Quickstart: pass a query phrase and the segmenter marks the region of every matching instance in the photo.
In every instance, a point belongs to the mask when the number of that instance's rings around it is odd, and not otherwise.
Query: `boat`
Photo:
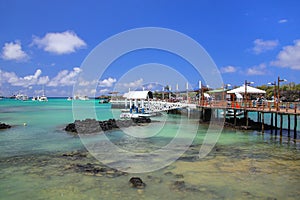
[[[32,97],[32,101],[48,101],[47,97],[44,95],[40,96]]]
[[[143,117],[144,118],[148,118],[153,117],[153,115],[149,113],[136,113],[124,112],[120,114],[120,118],[122,119],[126,119],[139,118]]]
[[[85,100],[83,101],[89,100],[89,97],[87,96],[80,96],[76,95],[76,97],[75,95],[73,99],[76,100]]]
[[[38,101],[48,101],[47,97],[43,94],[43,95],[39,97]]]
[[[109,99],[100,99],[99,102],[99,104],[109,103]]]
[[[226,116],[233,117],[234,117],[234,109],[227,109],[226,112]],[[244,114],[244,111],[242,110],[236,110],[236,116],[239,116]],[[223,111],[219,114],[224,115],[224,112]]]
[[[67,100],[67,101],[71,101],[72,99],[72,97],[68,97]]]
[[[17,94],[15,97],[16,101],[17,100],[27,101],[28,100],[28,96],[23,94]]]
[[[47,95],[46,97],[44,90],[44,86],[42,92],[43,92],[41,96],[32,97],[32,101],[39,101],[44,102],[48,101]]]

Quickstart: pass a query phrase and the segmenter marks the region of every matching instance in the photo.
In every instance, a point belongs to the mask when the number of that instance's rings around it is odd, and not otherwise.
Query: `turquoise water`
[[[197,159],[200,147],[205,137],[207,125],[199,125],[197,135],[189,149],[176,161],[161,169],[146,173],[132,174],[126,174],[112,178],[109,174],[103,175],[90,175],[81,172],[75,167],[79,164],[84,165],[88,163],[104,165],[89,154],[85,157],[70,157],[62,156],[65,152],[84,151],[85,148],[79,137],[66,133],[63,129],[66,124],[74,121],[72,110],[72,102],[65,99],[49,99],[49,102],[39,102],[7,100],[0,100],[0,121],[14,126],[10,129],[0,131],[0,199],[133,199],[137,198],[142,199],[298,199],[300,192],[300,142],[287,137],[286,131],[281,139],[278,135],[253,131],[239,131],[227,129],[223,131],[216,145],[210,153],[203,159]],[[150,138],[136,138],[127,135],[120,130],[110,131],[108,135],[111,140],[122,147],[140,152],[151,152],[168,144],[176,134],[178,127],[183,124],[186,135],[180,137],[181,141],[189,140],[194,130],[194,126],[198,124],[197,120],[191,120],[175,115],[165,115],[155,119],[159,121],[143,127],[133,127],[129,130],[142,134],[159,133]],[[97,117],[102,120],[118,116],[119,110],[110,111],[110,104],[99,104],[93,100],[89,100],[94,104]],[[145,189],[136,189],[129,186],[128,181],[133,176],[140,176],[146,184]],[[97,135],[88,137],[90,141],[102,139],[103,135]],[[104,162],[119,156],[111,152]],[[86,102],[81,100],[79,107],[85,108]],[[167,123],[158,122],[167,119]],[[255,119],[256,115],[250,116]]]

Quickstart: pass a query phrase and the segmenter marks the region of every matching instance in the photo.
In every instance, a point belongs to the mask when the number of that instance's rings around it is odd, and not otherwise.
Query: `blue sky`
[[[276,80],[278,76],[292,82],[299,83],[300,69],[300,26],[299,1],[228,1],[223,0],[215,1],[211,0],[203,1],[164,0],[122,1],[69,1],[53,0],[47,1],[29,0],[25,1],[5,0],[0,1],[0,95],[10,95],[19,91],[24,92],[31,96],[37,94],[44,87],[48,96],[71,96],[72,88],[82,70],[80,68],[83,61],[96,46],[111,36],[130,29],[146,27],[160,27],[174,30],[189,36],[203,46],[218,67],[224,82],[233,85],[241,85],[246,80],[255,82],[255,85],[261,85]],[[199,78],[185,61],[165,52],[148,50],[125,55],[115,61],[109,69],[93,84],[97,85],[96,91],[86,91],[89,96],[94,92],[98,95],[107,93],[121,86],[135,88],[149,83],[142,72],[124,80],[124,74],[136,66],[151,63],[161,63],[172,67],[186,76],[190,83],[191,87],[197,87]],[[154,81],[161,85],[171,85],[173,89],[179,80],[166,74],[166,80]],[[185,85],[181,83],[178,89],[184,89]]]

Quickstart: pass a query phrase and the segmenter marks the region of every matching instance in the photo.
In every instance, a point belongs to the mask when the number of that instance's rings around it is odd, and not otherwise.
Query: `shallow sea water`
[[[71,102],[60,99],[50,99],[49,102],[21,102],[3,99],[0,103],[0,121],[13,125],[11,129],[0,131],[0,199],[272,199],[298,199],[300,192],[300,142],[286,137],[286,132],[280,141],[279,135],[249,131],[223,130],[218,142],[211,152],[203,159],[198,158],[199,150],[206,133],[207,125],[200,125],[193,143],[189,148],[178,160],[163,168],[152,172],[135,174],[131,173],[118,173],[110,169],[104,173],[88,173],[83,170],[79,170],[80,166],[89,164],[105,168],[104,164],[107,160],[98,161],[86,151],[79,137],[69,134],[62,130],[65,125],[73,121]],[[180,123],[185,123],[188,119],[170,115],[162,131],[153,138],[135,138],[127,135],[118,129],[108,133],[111,141],[123,148],[132,149],[143,152],[150,152],[167,144],[174,135],[176,129]],[[108,105],[103,105],[95,104],[99,119],[112,118]],[[138,176],[146,183],[146,187],[142,189],[132,188],[127,181],[134,176]],[[109,154],[110,160],[118,155]],[[101,139],[101,135],[95,135],[96,139]],[[187,127],[187,138],[189,131]]]

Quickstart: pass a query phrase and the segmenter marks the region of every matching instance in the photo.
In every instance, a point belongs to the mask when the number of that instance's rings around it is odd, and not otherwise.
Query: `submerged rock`
[[[100,176],[105,176],[109,178],[112,178],[121,176],[125,175],[126,177],[127,173],[126,172],[122,172],[115,169],[109,168],[102,165],[96,164],[88,163],[86,164],[76,164],[71,166],[67,166],[67,169],[74,169],[75,171],[76,172],[84,174],[84,175],[102,177]]]
[[[129,180],[129,184],[130,183],[132,187],[140,189],[144,188],[146,185],[142,180],[141,178],[137,177],[133,177]]]
[[[0,122],[0,129],[6,129],[11,128],[11,126],[7,124],[3,123]]]
[[[170,187],[172,189],[170,190],[181,191],[186,189],[185,182],[183,181],[176,181],[172,183]]]

